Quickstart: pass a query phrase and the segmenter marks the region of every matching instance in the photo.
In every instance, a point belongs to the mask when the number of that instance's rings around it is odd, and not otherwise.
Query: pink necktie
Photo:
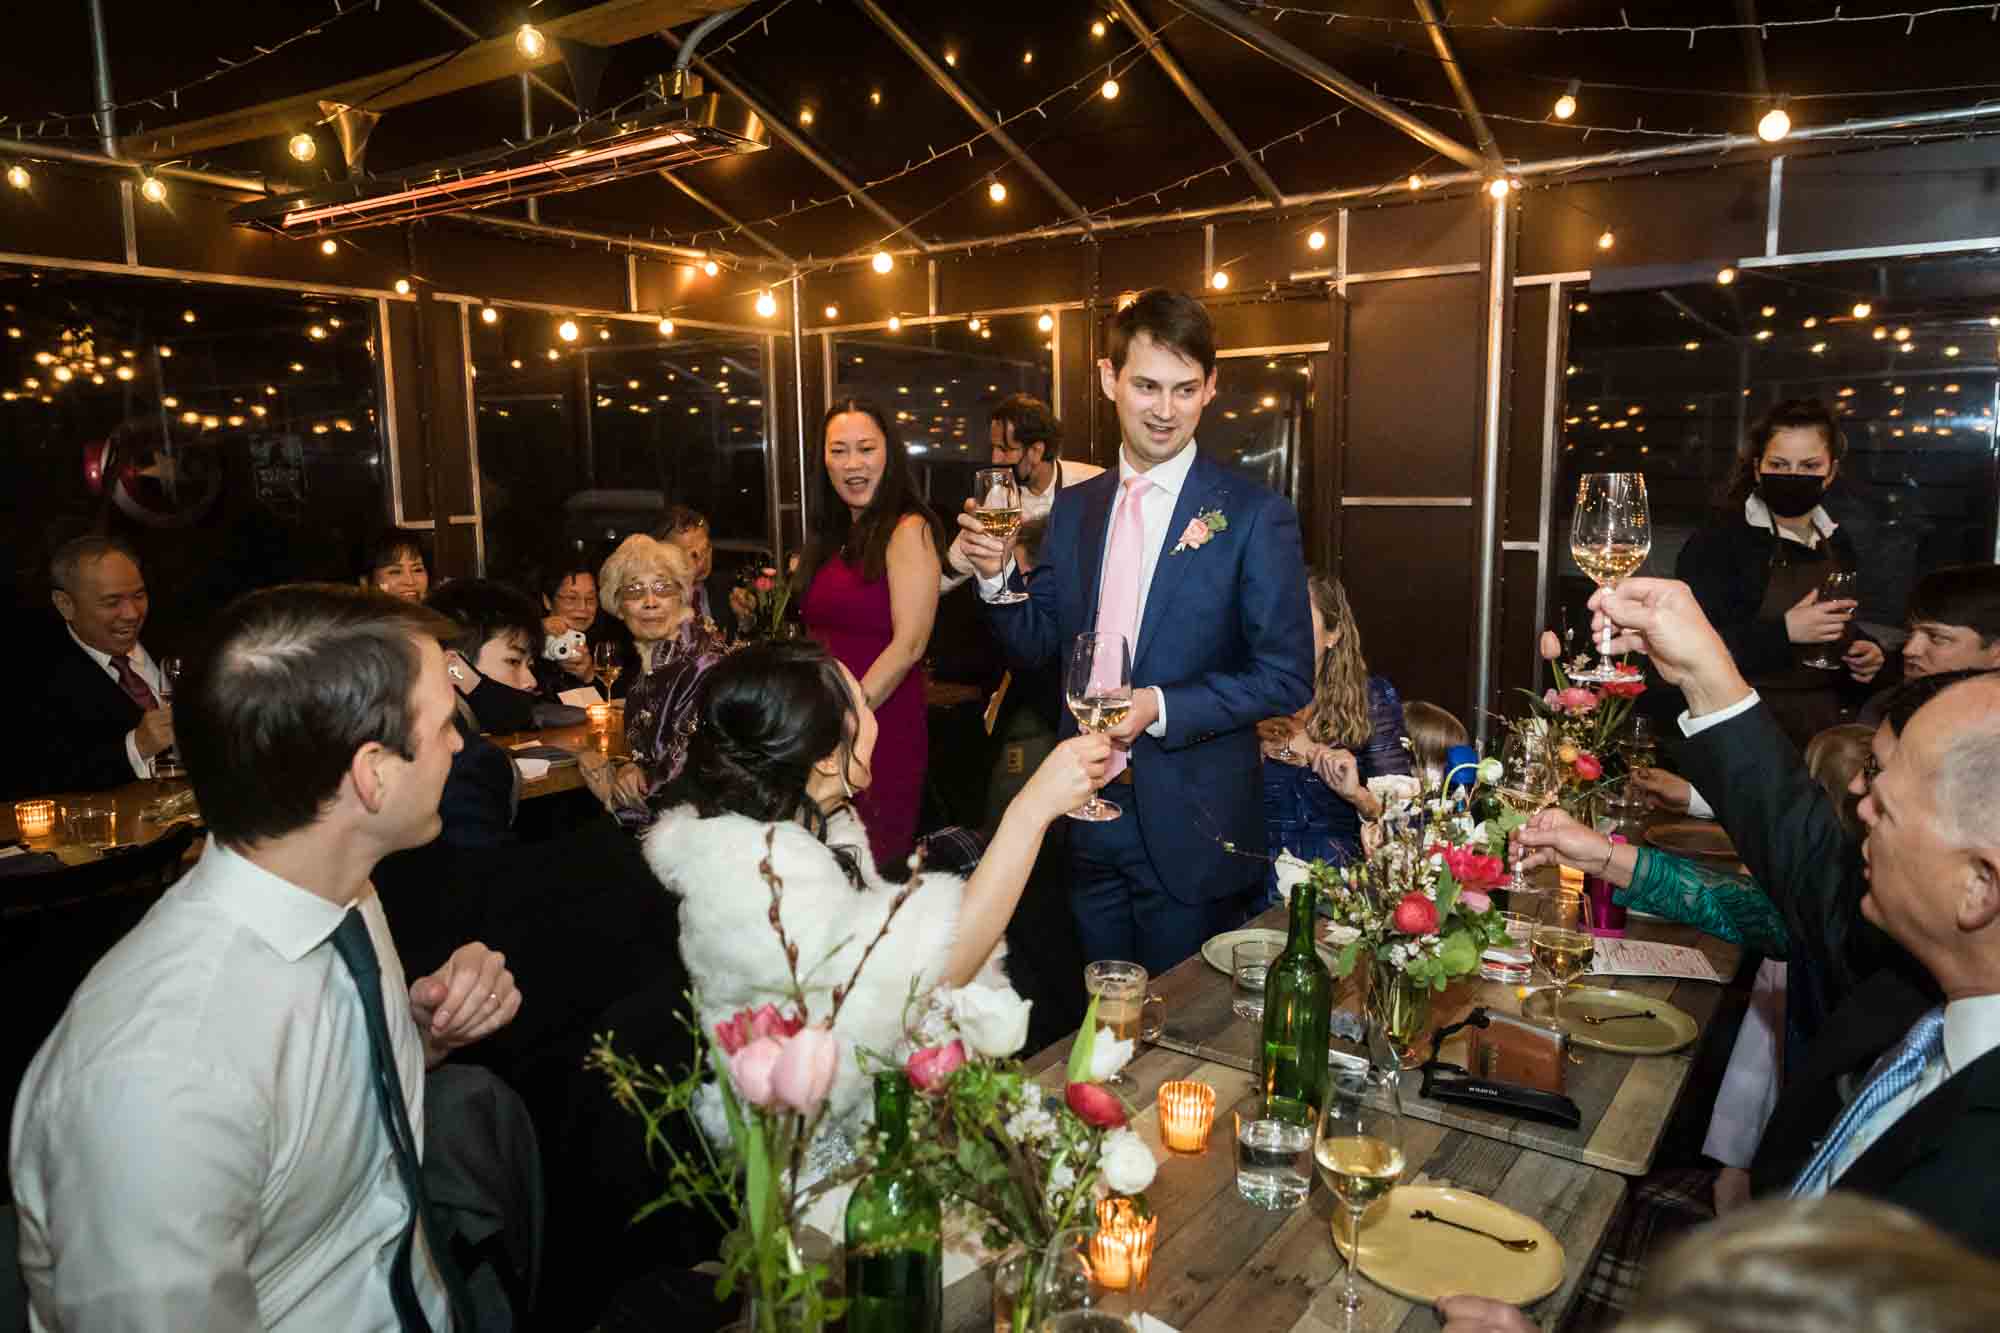
[[[1134,648],[1139,625],[1138,608],[1145,536],[1141,507],[1142,496],[1154,486],[1146,477],[1135,475],[1122,482],[1124,492],[1113,520],[1103,567],[1099,611],[1095,629],[1100,633],[1124,634],[1129,651]],[[1113,749],[1106,779],[1117,776],[1128,764],[1128,756],[1125,750]]]
[[[114,655],[110,660],[118,676],[118,682],[131,699],[144,711],[152,711],[161,707],[152,689],[131,665],[129,655]]]

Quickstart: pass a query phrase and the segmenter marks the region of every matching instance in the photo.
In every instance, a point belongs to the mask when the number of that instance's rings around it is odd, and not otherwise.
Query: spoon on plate
[[[1418,1209],[1411,1213],[1412,1220],[1424,1220],[1442,1224],[1492,1240],[1511,1251],[1522,1253],[1530,1252],[1538,1248],[1539,1241],[1533,1238],[1519,1239],[1502,1238],[1488,1232],[1443,1218],[1426,1209]]]

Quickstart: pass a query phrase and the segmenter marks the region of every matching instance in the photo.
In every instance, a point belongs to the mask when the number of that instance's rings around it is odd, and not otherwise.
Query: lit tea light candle
[[[1157,1100],[1163,1142],[1170,1151],[1200,1153],[1205,1151],[1215,1114],[1216,1094],[1214,1087],[1195,1081],[1174,1081],[1161,1085]]]
[[[1141,1218],[1131,1199],[1116,1197],[1103,1200],[1098,1203],[1099,1229],[1092,1239],[1090,1255],[1093,1278],[1098,1285],[1111,1289],[1140,1288],[1146,1281],[1154,1246],[1158,1218],[1150,1215]]]
[[[55,818],[55,805],[53,801],[43,799],[17,802],[13,808],[18,832],[21,837],[34,837],[47,836],[53,831]]]
[[[612,705],[606,701],[594,704],[588,705],[586,710],[589,723],[592,727],[603,727],[610,722],[612,715]]]

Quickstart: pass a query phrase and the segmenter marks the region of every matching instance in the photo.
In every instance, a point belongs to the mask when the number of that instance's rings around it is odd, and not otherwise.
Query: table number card
[[[1701,949],[1652,941],[1630,939],[1598,938],[1589,973],[1596,975],[1688,979],[1721,983],[1724,979]]]

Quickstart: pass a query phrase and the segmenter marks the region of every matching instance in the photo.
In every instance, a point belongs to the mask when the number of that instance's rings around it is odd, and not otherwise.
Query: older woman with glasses
[[[624,655],[618,679],[609,685],[613,697],[625,697],[625,726],[632,759],[614,770],[598,765],[587,766],[584,775],[590,786],[623,821],[636,825],[650,821],[649,796],[680,772],[692,723],[694,692],[702,674],[726,653],[726,644],[711,623],[693,612],[694,565],[678,546],[639,533],[627,538],[605,562],[597,580],[600,605],[624,624],[631,637],[631,650]]]

